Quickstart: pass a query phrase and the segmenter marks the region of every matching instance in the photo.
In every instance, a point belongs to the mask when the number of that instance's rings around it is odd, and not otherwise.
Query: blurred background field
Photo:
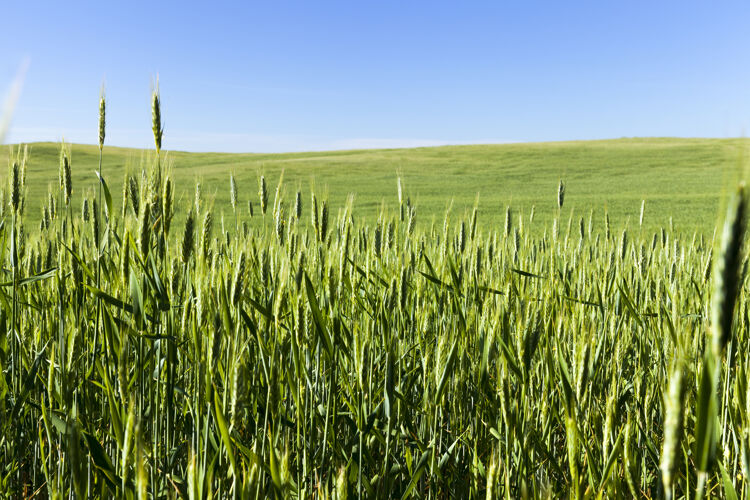
[[[254,205],[255,218],[249,224],[260,224],[258,205],[258,179],[264,174],[273,190],[283,170],[287,201],[298,188],[307,203],[312,185],[319,194],[327,193],[333,213],[344,206],[347,195],[353,194],[357,216],[374,221],[383,205],[389,210],[398,210],[397,179],[400,175],[406,194],[418,208],[418,225],[442,224],[449,205],[452,219],[464,217],[479,199],[479,225],[487,229],[503,227],[507,207],[511,206],[515,224],[520,213],[532,234],[543,231],[557,211],[556,192],[559,179],[567,185],[563,218],[588,219],[593,209],[595,225],[603,223],[606,210],[614,227],[638,227],[641,204],[645,199],[644,232],[668,226],[671,216],[676,233],[713,232],[726,186],[735,185],[742,173],[749,141],[738,139],[631,138],[614,140],[432,147],[277,154],[240,154],[167,152],[176,186],[177,206],[190,206],[196,181],[200,181],[204,199],[213,200],[216,216],[232,213],[229,203],[229,174],[234,171],[238,185],[241,216],[246,221],[249,214],[248,201]],[[59,143],[31,143],[26,215],[28,223],[37,223],[49,186],[58,183]],[[104,146],[104,174],[117,207],[121,202],[122,182],[127,172],[134,174],[152,161],[153,152]],[[85,194],[95,195],[98,147],[74,144],[72,150],[74,202],[80,204]],[[178,209],[175,221],[180,226],[187,212]],[[529,224],[529,213],[534,205],[534,222]]]

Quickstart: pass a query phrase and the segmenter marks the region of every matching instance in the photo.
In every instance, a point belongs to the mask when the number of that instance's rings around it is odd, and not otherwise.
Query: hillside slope
[[[594,210],[594,223],[601,224],[606,209],[614,227],[637,227],[641,201],[646,199],[645,229],[652,230],[673,220],[676,230],[691,234],[694,230],[710,232],[715,224],[725,187],[738,180],[744,151],[750,142],[739,139],[709,139],[639,138],[599,141],[458,146],[405,149],[362,150],[283,154],[234,154],[167,152],[166,159],[177,185],[177,201],[187,206],[193,198],[195,180],[200,180],[205,199],[214,199],[216,215],[229,214],[229,172],[236,173],[242,217],[248,213],[247,202],[251,199],[258,217],[258,177],[265,174],[272,198],[279,175],[284,172],[285,201],[293,201],[295,190],[301,189],[304,203],[309,203],[311,183],[320,195],[327,193],[333,213],[343,206],[349,193],[355,194],[355,216],[374,219],[383,203],[391,210],[397,210],[397,176],[402,177],[406,194],[417,204],[419,224],[443,224],[446,208],[452,203],[451,220],[461,219],[479,197],[479,224],[486,228],[504,224],[506,206],[512,206],[515,225],[521,210],[526,224],[531,207],[535,206],[534,230],[540,230],[556,211],[556,188],[561,177],[567,185],[563,215],[566,221],[572,212],[575,221]],[[49,188],[55,189],[58,181],[59,143],[31,143],[28,176],[27,219],[36,222]],[[105,146],[103,169],[117,207],[121,202],[121,189],[124,176],[153,161],[154,152]],[[98,150],[95,146],[72,145],[74,208],[79,208],[83,194],[94,195]],[[177,224],[184,212],[179,210]]]

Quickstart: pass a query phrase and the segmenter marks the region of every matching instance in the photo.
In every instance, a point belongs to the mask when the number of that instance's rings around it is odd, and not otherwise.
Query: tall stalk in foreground
[[[10,253],[12,272],[12,313],[11,330],[13,337],[18,338],[19,342],[12,342],[15,347],[14,361],[17,366],[18,374],[18,378],[17,385],[15,389],[17,392],[21,387],[21,377],[22,373],[20,359],[20,336],[17,332],[18,312],[17,296],[18,282],[18,270],[17,233],[17,219],[20,200],[20,174],[18,162],[13,161],[10,173],[10,188],[12,213],[11,236],[11,246]]]
[[[94,239],[96,246],[96,288],[101,291],[101,244],[99,236],[99,225],[101,224],[102,196],[102,188],[104,181],[102,172],[103,154],[103,147],[105,136],[106,110],[106,105],[104,92],[102,88],[99,104],[98,145],[99,150],[98,167],[98,190],[96,212],[96,219],[100,223],[94,225]],[[97,345],[101,321],[101,298],[97,296],[97,307],[95,337],[94,346]],[[109,217],[107,217],[105,235],[109,234]],[[91,358],[93,363],[94,356],[96,351],[96,347],[95,348]],[[105,350],[105,357],[108,356],[106,347]]]
[[[695,457],[698,474],[696,496],[698,500],[703,498],[706,482],[716,463],[717,434],[716,425],[720,425],[721,434],[725,431],[730,383],[732,352],[732,329],[735,307],[739,294],[741,282],[742,252],[746,222],[747,201],[744,183],[741,183],[728,204],[720,245],[720,249],[713,273],[714,279],[711,306],[711,346],[706,349],[702,377],[699,388],[695,432]],[[727,347],[725,384],[721,402],[717,400],[722,371],[722,360]],[[723,421],[719,420],[719,414],[723,414]]]

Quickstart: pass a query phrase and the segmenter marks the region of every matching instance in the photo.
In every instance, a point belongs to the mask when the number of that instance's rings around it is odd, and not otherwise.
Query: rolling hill
[[[486,229],[503,226],[507,206],[511,206],[515,225],[521,212],[527,225],[532,205],[536,215],[530,229],[539,232],[557,211],[556,196],[558,180],[563,179],[567,187],[562,213],[564,224],[572,214],[574,223],[582,216],[587,220],[593,209],[595,225],[603,223],[604,211],[608,212],[614,228],[638,228],[641,203],[645,199],[644,231],[667,225],[671,216],[676,231],[690,234],[695,231],[710,233],[717,219],[725,187],[737,181],[744,169],[744,152],[750,142],[740,139],[635,138],[614,140],[435,147],[424,148],[340,151],[284,154],[241,154],[166,152],[163,157],[176,182],[176,201],[186,207],[193,201],[195,181],[200,181],[204,199],[214,204],[216,216],[232,214],[229,198],[229,173],[234,172],[238,183],[240,218],[248,215],[248,201],[252,201],[258,220],[258,176],[266,175],[272,197],[280,174],[284,172],[284,201],[293,201],[296,189],[302,190],[304,203],[309,203],[311,184],[319,196],[328,197],[333,214],[344,205],[347,195],[354,194],[355,217],[374,219],[382,206],[397,211],[397,177],[402,177],[405,193],[418,206],[418,224],[442,224],[447,208],[451,206],[451,221],[460,220],[479,200],[479,224]],[[28,222],[38,221],[48,189],[57,189],[60,144],[31,143],[27,179],[28,193],[26,215]],[[122,182],[127,172],[139,174],[141,166],[153,163],[154,152],[105,146],[103,170],[117,207],[121,202]],[[95,196],[98,147],[74,144],[72,150],[74,210],[79,208],[84,195]],[[177,210],[177,225],[187,211]]]

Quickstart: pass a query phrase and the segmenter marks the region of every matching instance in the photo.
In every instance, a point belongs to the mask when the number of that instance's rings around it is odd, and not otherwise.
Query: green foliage
[[[11,162],[14,193],[1,193],[14,204],[0,222],[0,488],[7,496],[158,498],[385,497],[479,498],[710,497],[747,498],[750,424],[747,353],[750,347],[744,225],[731,232],[728,244],[655,226],[660,201],[649,201],[649,215],[641,226],[625,228],[624,214],[642,210],[643,191],[609,205],[610,224],[576,223],[562,211],[594,201],[587,183],[556,176],[542,198],[521,189],[511,206],[484,222],[483,203],[450,209],[442,224],[413,221],[417,208],[403,181],[374,214],[363,214],[333,194],[313,192],[310,217],[303,217],[299,182],[279,183],[272,208],[254,192],[260,180],[236,165],[237,157],[254,163],[264,157],[214,155],[213,171],[231,167],[230,203],[193,196],[194,165],[210,156],[161,153],[143,161],[143,173],[126,176],[129,210],[115,210],[106,174],[122,151],[105,151],[96,175],[80,176],[89,150],[75,148],[72,179],[39,196]],[[327,181],[322,162],[379,161],[396,152],[290,155]],[[472,153],[477,166],[488,154],[524,151],[520,146],[469,149],[449,148],[411,152],[415,162]],[[80,217],[81,187],[100,186],[96,207],[103,207],[106,220]],[[26,199],[47,218],[38,231],[27,230]],[[273,213],[254,218],[241,210],[250,197]],[[676,142],[681,154],[721,143]],[[527,146],[556,154],[580,144]],[[277,182],[272,165],[283,157],[266,157],[265,175]],[[419,205],[420,219],[435,209],[436,198]],[[712,344],[712,322],[721,324],[721,343]],[[285,180],[303,174],[286,162]],[[36,146],[29,160],[29,180],[34,174]],[[402,177],[410,180],[409,166],[401,165]],[[712,297],[722,297],[719,309],[711,307]],[[650,147],[665,149],[667,142],[652,141]],[[251,185],[252,196],[237,190]],[[622,142],[620,154],[634,143]]]

